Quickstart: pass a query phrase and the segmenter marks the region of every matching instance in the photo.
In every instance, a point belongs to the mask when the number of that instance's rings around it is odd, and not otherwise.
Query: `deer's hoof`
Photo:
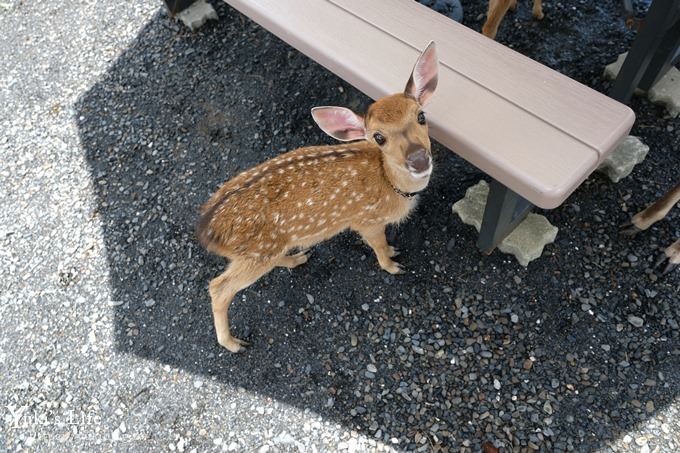
[[[224,340],[218,340],[218,343],[223,347],[233,353],[239,353],[244,351],[245,347],[250,344],[233,336],[231,336]]]
[[[668,256],[667,252],[663,252],[656,260],[655,267],[658,268],[663,266],[663,270],[661,271],[661,275],[665,275],[669,273],[675,269],[679,264],[675,261],[680,261],[680,256],[676,257],[672,255]]]
[[[381,266],[383,269],[391,274],[395,275],[404,274],[405,272],[404,267],[398,263],[394,262],[395,261],[390,260],[390,262],[383,266],[381,263]]]
[[[629,222],[626,223],[620,226],[620,233],[627,236],[632,237],[642,231],[642,230],[633,223],[629,221]]]

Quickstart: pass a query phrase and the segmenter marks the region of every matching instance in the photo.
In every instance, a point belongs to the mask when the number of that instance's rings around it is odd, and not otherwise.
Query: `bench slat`
[[[635,116],[629,108],[469,29],[413,1],[375,0],[226,0],[233,6],[288,43],[341,77],[374,99],[403,89],[405,82],[420,51],[431,39],[437,42],[441,64],[438,90],[426,108],[433,137],[468,161],[539,207],[552,208],[559,206],[598,165],[629,131]]]

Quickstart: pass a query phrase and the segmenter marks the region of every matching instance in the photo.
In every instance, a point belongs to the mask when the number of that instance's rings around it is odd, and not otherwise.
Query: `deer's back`
[[[276,256],[310,238],[334,234],[345,228],[358,218],[376,218],[382,221],[381,202],[385,197],[386,182],[379,149],[365,142],[349,144],[300,148],[264,162],[226,182],[203,207],[198,230],[199,241],[209,250],[227,256],[237,255]]]

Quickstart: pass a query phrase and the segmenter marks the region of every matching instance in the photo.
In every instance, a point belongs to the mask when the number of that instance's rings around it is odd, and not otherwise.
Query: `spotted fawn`
[[[386,242],[385,225],[402,222],[415,207],[418,193],[427,187],[432,170],[431,147],[425,115],[422,109],[437,87],[438,63],[435,43],[431,42],[419,57],[403,92],[384,97],[371,104],[363,116],[343,107],[317,107],[312,109],[313,119],[325,133],[345,143],[336,145],[303,147],[268,160],[226,182],[202,207],[197,229],[198,239],[207,250],[230,260],[226,270],[210,282],[209,289],[218,343],[232,352],[239,352],[246,343],[231,335],[228,318],[228,309],[235,295],[277,266],[293,268],[308,261],[307,249],[349,228],[357,232],[374,251],[381,268],[393,274],[402,273],[402,267],[392,259],[398,252]]]

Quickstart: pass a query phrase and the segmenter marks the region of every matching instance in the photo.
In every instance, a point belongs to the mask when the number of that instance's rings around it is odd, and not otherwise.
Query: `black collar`
[[[401,190],[396,187],[390,182],[390,184],[395,193],[399,195],[408,199],[410,199],[414,197],[420,193],[420,191],[416,192],[405,192]]]

